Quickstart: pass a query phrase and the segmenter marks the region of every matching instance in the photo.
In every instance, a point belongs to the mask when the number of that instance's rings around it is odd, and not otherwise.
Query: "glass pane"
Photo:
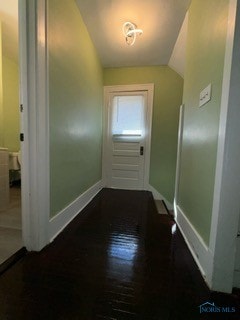
[[[115,96],[113,100],[112,119],[112,135],[143,135],[144,121],[144,100],[143,96]]]

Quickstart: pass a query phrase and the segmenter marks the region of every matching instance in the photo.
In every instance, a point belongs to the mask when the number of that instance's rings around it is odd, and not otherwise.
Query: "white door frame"
[[[103,187],[106,187],[107,181],[107,166],[106,168],[107,161],[106,156],[107,158],[107,147],[108,135],[107,131],[108,127],[108,119],[109,99],[109,95],[113,93],[143,91],[147,91],[147,110],[146,129],[146,133],[147,137],[146,140],[145,153],[144,176],[144,190],[148,190],[149,182],[150,160],[151,141],[152,123],[153,98],[154,90],[154,84],[150,83],[151,84],[142,84],[126,85],[104,86],[104,103],[103,126],[103,146],[102,169],[102,179]]]
[[[21,115],[21,131],[24,135],[24,140],[21,144],[22,158],[22,223],[23,241],[28,251],[40,251],[49,241],[49,213],[50,209],[49,200],[49,134],[48,111],[48,68],[47,45],[47,4],[46,0],[21,0],[19,3],[19,38],[20,72],[20,103],[23,108]]]
[[[215,177],[215,181],[211,228],[209,250],[213,258],[212,274],[210,274],[210,282],[213,290],[219,291],[232,292],[234,270],[236,246],[236,241],[238,230],[238,226],[240,207],[239,193],[240,187],[240,177],[239,173],[240,155],[240,125],[239,127],[240,111],[239,105],[240,97],[240,79],[239,75],[240,65],[239,61],[240,49],[239,37],[240,35],[240,8],[237,4],[237,0],[230,0],[229,7],[228,28],[223,79],[218,142],[217,159]]]
[[[183,137],[184,119],[184,105],[183,103],[180,107],[179,113],[179,117],[178,136],[177,154],[176,163],[176,171],[175,180],[174,199],[174,211],[175,219],[177,219],[177,209],[178,201],[179,185],[180,179],[181,165],[181,161],[182,141]]]

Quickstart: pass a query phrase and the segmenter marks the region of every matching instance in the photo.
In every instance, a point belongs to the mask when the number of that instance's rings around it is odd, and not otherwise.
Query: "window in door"
[[[113,136],[117,135],[126,136],[144,136],[144,97],[141,95],[133,95],[131,96],[114,96],[113,100],[112,109],[112,132]]]

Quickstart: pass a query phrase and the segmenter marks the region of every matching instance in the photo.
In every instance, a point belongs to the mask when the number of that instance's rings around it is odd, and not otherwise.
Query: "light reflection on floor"
[[[110,239],[111,239],[109,245],[107,252],[108,256],[108,261],[107,276],[115,280],[123,280],[127,282],[132,280],[134,269],[135,258],[136,258],[138,252],[138,248],[139,244],[138,243],[139,239],[137,237],[119,233],[113,233]],[[124,274],[124,279],[122,278]]]
[[[136,237],[130,236],[124,235],[126,234],[113,233],[111,239],[108,250],[108,257],[112,257],[127,260],[132,260],[134,259],[138,249],[138,240]]]
[[[175,222],[172,226],[171,231],[171,232],[173,236],[176,232],[177,228],[177,226]]]

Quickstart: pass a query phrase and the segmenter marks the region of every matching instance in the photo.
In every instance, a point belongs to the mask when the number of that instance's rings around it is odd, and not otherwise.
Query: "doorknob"
[[[140,155],[143,155],[144,153],[144,147],[142,145],[140,148]]]

